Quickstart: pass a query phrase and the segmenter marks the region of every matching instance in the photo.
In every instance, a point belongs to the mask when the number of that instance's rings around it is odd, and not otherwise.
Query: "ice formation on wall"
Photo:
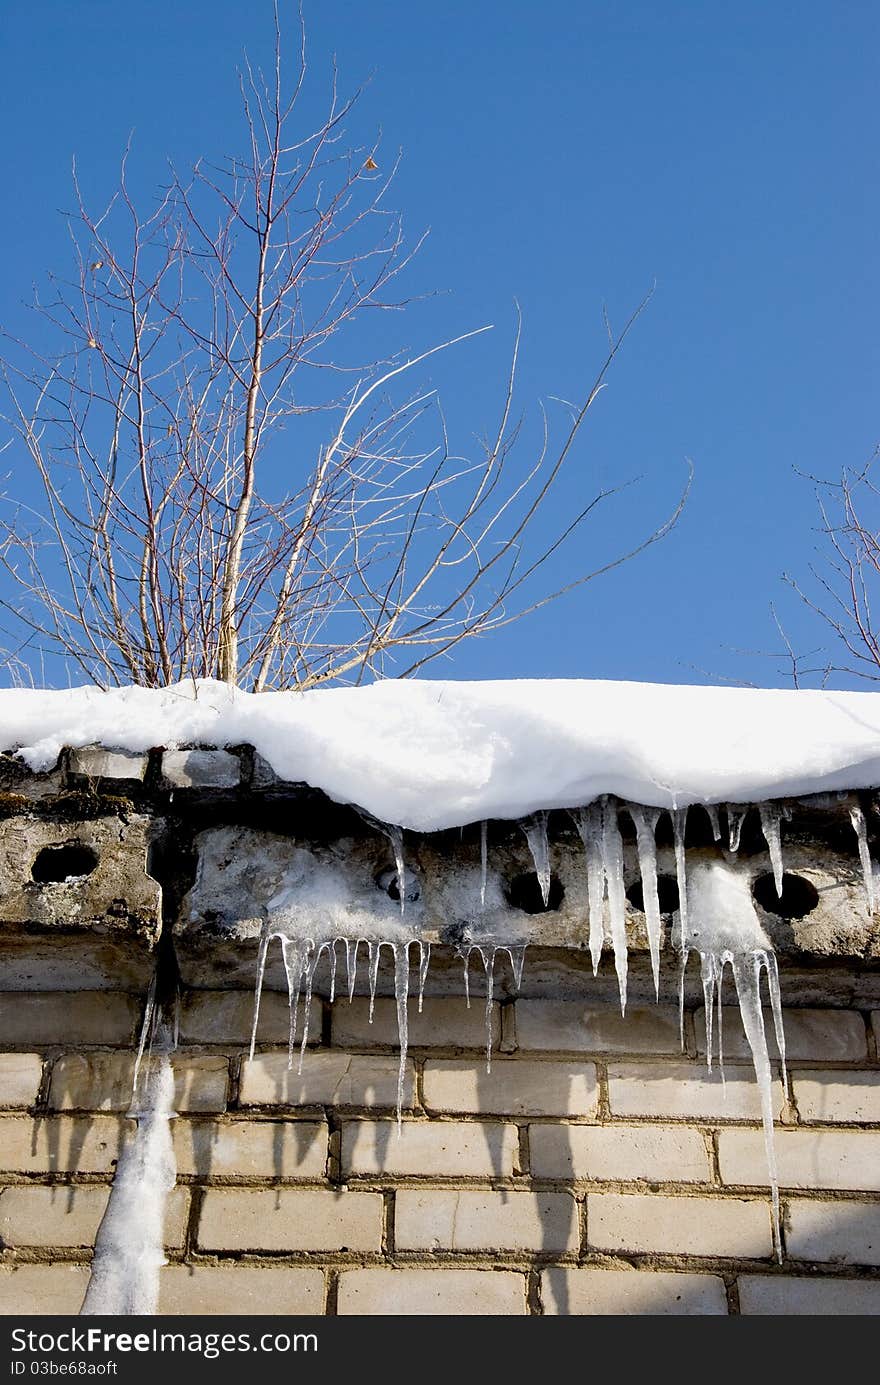
[[[129,1114],[136,1118],[137,1128],[120,1155],[107,1207],[96,1238],[89,1285],[81,1310],[81,1315],[150,1315],[156,1312],[159,1289],[159,1268],[165,1263],[163,1229],[167,1195],[175,1184],[176,1168],[170,1124],[174,1111],[174,1076],[167,1052],[151,1056],[148,1076],[137,1084],[138,1098]]]
[[[721,1022],[722,981],[729,967],[759,1087],[772,1205],[775,1249],[780,1255],[779,1204],[773,1136],[773,1078],[763,1018],[761,983],[764,976],[781,1062],[783,1092],[788,1098],[780,988],[776,958],[752,900],[750,875],[733,867],[748,805],[727,805],[728,846],[721,847],[721,821],[717,807],[708,812],[717,856],[708,860],[704,851],[689,859],[686,844],[688,808],[670,810],[679,905],[674,915],[671,942],[679,957],[682,1036],[685,974],[690,954],[698,954],[705,1001],[707,1064],[712,1070],[716,1035],[718,1068],[724,1081]],[[417,949],[420,1008],[431,948],[423,938],[423,911],[416,880],[406,872],[401,832],[374,823],[392,845],[396,869],[378,882],[400,900],[400,910],[377,920],[375,906],[362,908],[333,868],[297,848],[282,886],[269,902],[259,948],[251,1051],[253,1055],[268,946],[275,937],[281,946],[290,1000],[290,1063],[294,1061],[301,998],[304,1004],[298,1058],[301,1067],[308,1039],[311,999],[316,968],[325,954],[330,962],[330,999],[334,997],[337,947],[344,950],[349,1000],[353,996],[361,948],[366,952],[371,1021],[382,948],[387,948],[393,957],[400,1054],[397,1113],[400,1122],[407,1047],[411,949]],[[619,814],[624,811],[632,820],[655,990],[658,994],[663,925],[658,886],[656,834],[661,811],[605,796],[571,814],[583,844],[588,906],[584,937],[596,972],[604,946],[611,945],[623,1011],[627,1000],[627,965],[625,861]],[[526,945],[520,939],[476,936],[458,944],[464,965],[464,992],[470,1005],[469,961],[475,952],[482,961],[486,980],[487,1066],[491,1059],[494,972],[498,953],[508,953],[517,989],[521,983]],[[547,812],[538,812],[521,822],[545,908],[549,900],[552,875]],[[782,805],[757,805],[778,896],[785,888],[781,822],[787,815]],[[479,890],[471,905],[475,922],[485,915],[489,875],[486,822],[481,823]],[[864,872],[867,905],[873,910],[873,877],[863,813],[851,810]]]

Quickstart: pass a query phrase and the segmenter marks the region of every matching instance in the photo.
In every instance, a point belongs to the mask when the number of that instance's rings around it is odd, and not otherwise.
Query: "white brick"
[[[0,1266],[0,1315],[7,1316],[63,1315],[70,1316],[78,1314],[88,1285],[90,1274],[88,1267],[59,1264],[53,1265],[31,1264],[14,1266]]]
[[[726,1070],[726,1080],[723,1085],[717,1069],[710,1074],[702,1063],[655,1064],[610,1064],[608,1070],[610,1110],[614,1116],[639,1116],[718,1121],[727,1120],[759,1120],[761,1116],[760,1095],[754,1072],[743,1068]],[[781,1083],[773,1082],[773,1111],[778,1116],[783,1106]]]
[[[726,1315],[728,1310],[724,1282],[719,1277],[705,1274],[669,1273],[653,1271],[551,1268],[542,1274],[542,1298],[545,1314],[613,1316],[618,1315]]]
[[[483,1057],[471,1061],[439,1060],[426,1062],[423,1081],[424,1103],[428,1110],[446,1113],[480,1113],[588,1117],[596,1114],[598,1091],[595,1066],[589,1063],[556,1061],[531,1061],[519,1058],[494,1058],[488,1074]]]
[[[240,780],[240,764],[238,757],[224,750],[194,750],[166,751],[162,757],[162,774],[164,779],[172,788],[225,789],[237,787]]]
[[[103,1110],[128,1111],[132,1101],[132,1085],[135,1060],[132,1054],[95,1052],[86,1054],[66,1054],[55,1063],[52,1074],[49,1103],[54,1109]],[[225,1109],[228,1083],[228,1061],[223,1057],[179,1055],[173,1059],[175,1083],[175,1107],[177,1111],[216,1111]]]
[[[787,1008],[782,1012],[787,1060],[818,1060],[830,1062],[864,1061],[866,1055],[866,1038],[864,1021],[858,1013],[841,1009],[809,1009]],[[750,1060],[751,1054],[745,1034],[738,1006],[724,1006],[722,1016],[724,1057],[731,1060]],[[768,1007],[764,1012],[764,1024],[769,1053],[775,1062],[779,1057],[772,1014]],[[698,1052],[705,1055],[705,1011],[701,1009],[695,1013],[694,1022]],[[717,1014],[716,1029],[713,1039],[713,1050],[717,1053]]]
[[[395,1224],[395,1243],[398,1250],[501,1251],[527,1250],[560,1253],[577,1251],[579,1242],[576,1207],[572,1196],[563,1193],[495,1192],[432,1188],[428,1189],[400,1189],[396,1195]]]
[[[35,1054],[0,1054],[0,1108],[23,1108],[31,1106],[36,1100],[42,1077],[43,1058]]]
[[[301,1075],[297,1070],[297,1060],[289,1069],[287,1054],[263,1054],[242,1063],[240,1101],[242,1105],[259,1105],[363,1107],[394,1108],[397,1098],[398,1060],[394,1058],[350,1056],[344,1052],[306,1052]],[[413,1103],[413,1068],[407,1062],[404,1081],[403,1106],[409,1109]]]
[[[342,1134],[342,1176],[390,1174],[403,1176],[450,1177],[508,1177],[512,1175],[518,1147],[518,1136],[515,1127],[509,1125],[428,1121],[403,1122],[399,1138],[395,1122],[359,1122],[344,1123]]]
[[[81,1117],[8,1117],[0,1120],[0,1170],[19,1173],[62,1172],[69,1173],[112,1173],[126,1131],[133,1129],[133,1123],[109,1116]]]
[[[477,1000],[468,1008],[463,997],[426,997],[421,1015],[414,1004],[410,1003],[408,1021],[410,1047],[452,1047],[485,1050],[487,1038],[484,1003]],[[373,1023],[369,1024],[369,1000],[363,997],[356,997],[349,1005],[348,999],[338,999],[331,1010],[332,1042],[334,1046],[361,1048],[398,1047],[397,1004],[392,998],[376,998]],[[499,1007],[497,1003],[493,1005],[492,1033],[493,1047],[497,1047],[500,1036]]]
[[[180,1037],[181,1043],[235,1045],[250,1044],[254,1006],[252,991],[189,991],[181,1008]],[[287,995],[264,989],[261,996],[257,1040],[261,1044],[287,1044],[289,1033],[289,1008]],[[321,1001],[313,996],[308,1042],[313,1045],[321,1043]]]
[[[340,1275],[338,1295],[338,1314],[343,1315],[382,1316],[387,1315],[501,1316],[526,1314],[526,1278],[518,1273],[467,1269],[375,1269],[344,1270]]]
[[[710,1177],[709,1157],[701,1132],[681,1126],[637,1125],[582,1126],[549,1124],[529,1126],[530,1171],[534,1177],[605,1181],[706,1182]]]
[[[590,1248],[607,1251],[650,1252],[733,1257],[767,1257],[772,1249],[769,1207],[766,1202],[714,1197],[671,1197],[652,1195],[589,1193],[587,1200],[587,1240]]]
[[[880,1122],[880,1071],[838,1072],[796,1072],[793,1076],[794,1092],[801,1120],[809,1122],[862,1124]]]
[[[880,1191],[880,1132],[809,1131],[805,1130],[790,1131],[776,1130],[774,1139],[780,1187],[838,1190]],[[761,1132],[749,1130],[722,1130],[719,1135],[719,1160],[722,1180],[729,1185],[760,1186],[767,1183],[767,1161]]]
[[[383,1201],[380,1193],[357,1191],[272,1189],[209,1189],[204,1196],[198,1231],[198,1247],[209,1250],[328,1251],[335,1252],[380,1250],[382,1237]]]
[[[144,1005],[138,998],[127,994],[104,991],[76,992],[0,992],[0,1043],[12,1045],[128,1044],[134,1039]]]
[[[317,1269],[296,1267],[212,1266],[187,1266],[165,1266],[160,1274],[159,1314],[175,1315],[240,1316],[277,1316],[322,1314],[325,1289],[323,1272]]]
[[[66,1186],[46,1187],[30,1185],[6,1188],[0,1195],[0,1238],[7,1247],[92,1247],[109,1196],[107,1187]],[[188,1206],[188,1193],[181,1187],[172,1190],[166,1203],[165,1244],[177,1248],[183,1244]]]
[[[880,1204],[841,1200],[823,1201],[792,1198],[788,1204],[786,1222],[787,1229],[786,1246],[789,1254],[795,1259],[874,1266],[880,1265]]]
[[[94,779],[102,778],[120,780],[143,780],[146,772],[148,756],[127,751],[111,751],[97,745],[71,749],[69,759],[69,769],[72,774],[85,776]]]
[[[319,1179],[324,1176],[328,1151],[328,1126],[322,1122],[237,1120],[220,1122],[179,1120],[174,1123],[174,1144],[179,1174],[206,1177],[230,1176],[243,1177]]]
[[[846,1315],[869,1316],[880,1315],[880,1281],[810,1278],[801,1278],[782,1275],[764,1276],[745,1275],[738,1278],[740,1309],[746,1315],[794,1316],[842,1316]]]
[[[516,1035],[519,1048],[525,1050],[545,1050],[608,1053],[678,1053],[680,1048],[678,1011],[673,1007],[651,1006],[628,1009],[625,1017],[610,1007],[593,1007],[579,1001],[524,999],[516,1001]]]

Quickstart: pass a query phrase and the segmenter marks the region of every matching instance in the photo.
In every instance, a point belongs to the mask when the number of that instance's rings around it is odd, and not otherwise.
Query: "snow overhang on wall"
[[[880,828],[874,785],[880,781],[880,695],[658,687],[649,685],[534,681],[484,684],[390,683],[359,690],[249,695],[209,682],[163,690],[0,693],[4,751],[0,803],[0,935],[6,988],[147,987],[163,926],[187,985],[252,987],[263,937],[266,985],[287,988],[283,949],[266,935],[346,939],[415,941],[433,949],[430,988],[460,990],[464,956],[478,967],[498,948],[495,982],[510,991],[524,946],[529,948],[522,988],[583,991],[602,942],[606,950],[596,985],[617,988],[624,952],[630,992],[652,994],[658,958],[661,989],[677,985],[681,882],[709,880],[715,862],[744,884],[762,937],[790,965],[825,968],[816,992],[828,1000],[833,962],[855,961],[869,972],[880,958],[880,934],[868,901],[874,836]],[[336,946],[318,958],[311,983],[326,995]],[[380,991],[393,987],[392,958],[380,955],[373,980]],[[371,983],[366,962],[357,989]]]

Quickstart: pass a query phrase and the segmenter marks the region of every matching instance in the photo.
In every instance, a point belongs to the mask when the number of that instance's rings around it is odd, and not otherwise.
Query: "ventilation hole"
[[[564,891],[561,883],[556,875],[551,875],[547,904],[545,905],[537,875],[533,872],[519,875],[510,880],[504,889],[508,904],[530,914],[535,914],[558,910],[564,897]]]
[[[670,914],[679,908],[679,896],[677,882],[674,876],[660,874],[657,880],[657,888],[659,904],[661,914]],[[642,881],[640,880],[631,885],[626,892],[626,897],[635,909],[644,912],[644,898]]]
[[[376,886],[385,893],[395,902],[400,902],[400,884],[398,872],[393,868],[382,871],[376,878]],[[405,902],[415,902],[421,897],[421,886],[416,874],[407,868],[404,873],[405,883]]]
[[[752,885],[752,894],[757,903],[768,913],[787,919],[796,919],[803,918],[815,909],[819,901],[818,893],[814,885],[804,877],[787,873],[782,876],[782,892],[781,899],[777,896],[775,882],[771,872],[757,878]]]
[[[40,851],[34,861],[31,872],[33,880],[39,883],[57,883],[89,875],[98,865],[98,856],[91,847],[77,843],[54,846],[47,846]]]

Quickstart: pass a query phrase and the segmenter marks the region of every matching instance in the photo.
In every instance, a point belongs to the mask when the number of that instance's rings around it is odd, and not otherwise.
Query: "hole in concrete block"
[[[679,906],[679,896],[676,878],[670,875],[660,874],[657,881],[659,906],[661,914],[672,914]],[[639,911],[644,911],[644,898],[642,881],[638,880],[628,887],[626,891],[626,896],[631,905]]]
[[[771,872],[757,877],[752,886],[752,894],[757,903],[767,912],[786,919],[797,919],[805,917],[818,905],[819,897],[815,886],[807,879],[801,876],[785,873],[782,878],[782,894],[781,899],[777,896],[775,882]]]
[[[564,888],[556,875],[551,875],[547,904],[545,905],[537,875],[532,872],[514,876],[505,887],[505,894],[508,901],[512,906],[530,914],[535,914],[558,910],[564,897]]]
[[[39,851],[33,863],[31,872],[33,880],[39,883],[59,883],[74,878],[79,878],[89,875],[98,865],[98,856],[92,848],[81,843],[66,843],[44,847]]]
[[[400,902],[400,882],[399,875],[396,869],[390,868],[381,872],[376,880],[377,887],[384,892],[395,902]],[[406,902],[415,902],[421,897],[421,885],[416,875],[410,869],[405,869],[404,876]]]

